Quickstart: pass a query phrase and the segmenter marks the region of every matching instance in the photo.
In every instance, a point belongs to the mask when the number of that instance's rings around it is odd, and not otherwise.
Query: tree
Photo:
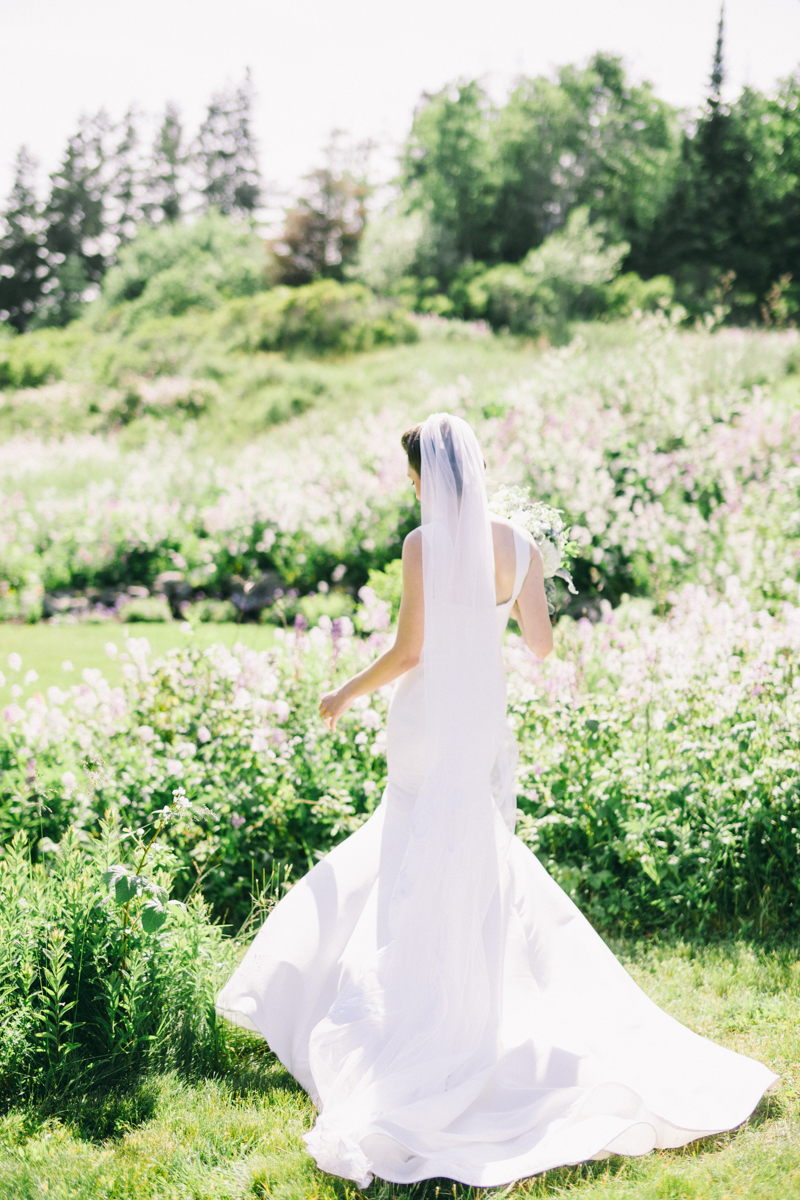
[[[244,82],[238,89],[218,93],[213,96],[197,138],[194,156],[200,171],[200,186],[205,208],[217,208],[222,214],[249,215],[258,205],[261,193],[260,175],[252,129],[253,92],[249,68]]]
[[[727,105],[721,97],[724,80],[724,11],[721,10],[707,100],[694,128],[683,134],[680,163],[671,196],[642,256],[651,273],[668,273],[678,281],[678,297],[691,308],[705,309],[723,276],[736,281],[729,299],[744,318],[758,315],[761,301],[772,283],[792,269],[786,254],[788,238],[795,247],[796,260],[797,235],[781,219],[781,208],[787,194],[797,194],[797,176],[787,178],[783,155],[786,130],[778,108],[757,91],[746,87],[734,105]]]
[[[504,107],[494,108],[477,82],[463,83],[428,97],[416,113],[402,161],[402,183],[409,208],[422,207],[454,245],[459,262],[517,262],[563,224],[572,208],[587,205],[593,219],[602,218],[613,237],[630,242],[635,257],[667,198],[679,151],[679,131],[675,111],[655,97],[649,84],[630,86],[618,58],[597,54],[585,68],[563,67],[555,81],[544,77],[520,80]]]
[[[106,114],[102,111],[93,117],[81,119],[77,132],[69,138],[62,165],[51,177],[51,192],[45,208],[47,261],[50,270],[42,286],[44,297],[37,316],[38,323],[61,325],[78,315],[85,300],[94,295],[113,254],[117,238],[106,226],[106,201],[109,190],[109,165],[112,157],[107,144],[111,128]]]
[[[144,208],[146,219],[152,223],[163,221],[175,222],[181,217],[185,191],[185,181],[184,176],[187,160],[183,144],[183,129],[178,108],[169,102],[153,145],[151,161],[148,174],[148,196]]]
[[[120,126],[120,139],[114,147],[109,165],[111,174],[105,221],[106,231],[112,235],[118,245],[128,241],[135,235],[137,225],[143,220],[146,190],[146,172],[140,156],[140,139],[136,124],[136,112],[129,108]]]
[[[494,208],[496,188],[492,173],[489,130],[494,111],[483,88],[475,80],[451,85],[433,95],[425,95],[415,114],[411,131],[401,159],[401,181],[409,208],[421,208],[452,244],[460,261],[493,257],[488,233]]]
[[[41,298],[43,278],[49,273],[44,257],[45,223],[42,214],[42,206],[36,196],[34,177],[37,164],[23,145],[16,158],[14,181],[2,219],[2,230],[0,234],[0,320],[6,321],[21,332],[26,328]]]
[[[344,279],[347,267],[355,262],[366,221],[366,201],[370,190],[366,180],[336,161],[335,146],[328,150],[328,164],[306,176],[307,190],[287,212],[281,236],[270,245],[280,273],[280,281],[291,286],[298,286],[320,278]]]

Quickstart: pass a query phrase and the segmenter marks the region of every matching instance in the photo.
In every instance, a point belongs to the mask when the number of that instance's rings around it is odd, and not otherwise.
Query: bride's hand
[[[335,730],[337,721],[351,707],[352,699],[344,694],[344,689],[339,689],[325,694],[320,701],[319,711],[323,722],[331,731]]]

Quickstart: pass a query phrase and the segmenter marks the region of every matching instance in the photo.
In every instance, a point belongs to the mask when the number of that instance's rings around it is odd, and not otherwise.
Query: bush
[[[24,833],[0,850],[0,1019],[4,1033],[0,1049],[0,1097],[5,1100],[80,1089],[87,1092],[149,1066],[173,1066],[183,1069],[215,1069],[224,1061],[226,1041],[224,1022],[218,1025],[213,1007],[214,995],[232,966],[236,948],[211,921],[205,904],[197,893],[184,906],[167,900],[174,857],[162,842],[154,841],[146,855],[144,843],[112,822],[102,822],[92,837],[67,831],[58,846],[49,846],[42,862],[34,862]]]
[[[162,623],[172,621],[172,615],[166,597],[153,596],[144,598],[135,598],[127,601],[118,609],[118,616],[120,620],[127,623],[148,622]]]
[[[644,281],[635,271],[618,276],[606,285],[604,297],[604,314],[610,317],[629,317],[636,311],[643,312],[652,312],[669,308],[674,298],[675,284],[669,276],[657,276]]]
[[[101,297],[89,317],[129,328],[148,318],[176,317],[193,308],[212,310],[233,297],[254,295],[268,285],[268,258],[265,245],[248,226],[210,211],[192,224],[163,224],[154,228],[142,228],[134,239],[120,250],[117,264],[104,276]]]
[[[385,777],[385,737],[383,727],[389,688],[358,703],[332,736],[326,733],[318,715],[319,695],[334,681],[365,667],[378,645],[352,638],[353,624],[344,616],[335,624],[328,618],[299,638],[277,629],[273,649],[259,653],[243,647],[181,650],[151,664],[146,639],[127,639],[126,687],[112,689],[97,670],[66,694],[55,689],[25,708],[8,705],[0,722],[0,838],[22,827],[39,837],[57,838],[71,823],[90,829],[97,817],[112,809],[138,828],[169,803],[178,784],[207,814],[199,823],[175,825],[168,837],[176,859],[175,893],[184,898],[203,869],[205,894],[217,915],[238,925],[247,917],[255,878],[269,877],[275,863],[297,875],[365,819],[379,800]]]
[[[322,280],[299,288],[275,288],[250,301],[231,304],[225,312],[223,338],[230,329],[233,347],[250,352],[263,351],[305,352],[309,354],[352,353],[371,349],[375,346],[417,341],[418,333],[406,310],[392,301],[380,300],[363,285],[356,283],[341,284],[333,280]]]
[[[192,623],[196,622],[203,623],[226,623],[235,622],[239,616],[239,611],[231,601],[227,600],[205,599],[186,605],[183,611],[183,615],[186,620]]]
[[[711,935],[773,936],[800,927],[800,609],[787,604],[777,620],[749,608],[734,577],[723,600],[687,586],[668,621],[655,622],[639,602],[612,611],[607,604],[598,625],[562,619],[556,636],[558,660],[536,668],[512,638],[510,700],[521,751],[519,832],[562,886],[600,928],[647,932],[656,929]]]
[[[66,329],[45,329],[0,340],[0,388],[31,388],[62,379],[72,363],[79,357],[92,337],[91,330],[76,321]]]
[[[773,935],[800,927],[800,607],[787,604],[775,618],[749,606],[737,581],[730,578],[724,600],[691,585],[678,597],[670,619],[657,622],[648,602],[628,602],[615,611],[605,604],[598,624],[562,618],[556,633],[556,654],[541,667],[510,634],[506,646],[510,711],[519,743],[518,831],[599,928],[610,932]],[[323,617],[307,634],[277,631],[270,651],[186,648],[150,663],[144,640],[128,638],[127,690],[113,689],[94,671],[66,695],[56,690],[5,709],[0,744],[0,835],[22,828],[39,838],[56,838],[72,823],[91,830],[96,814],[118,809],[137,828],[170,802],[176,785],[207,812],[198,822],[169,829],[177,896],[185,896],[202,868],[204,892],[215,912],[238,925],[248,915],[254,882],[279,870],[294,879],[363,821],[379,800],[386,772],[384,724],[390,687],[359,700],[331,735],[318,719],[319,694],[365,666],[387,643],[381,631],[357,640],[348,619]],[[367,584],[357,622],[365,631],[388,628],[388,604]]]
[[[352,616],[355,606],[354,601],[350,595],[340,590],[334,590],[327,593],[312,593],[299,598],[293,606],[294,611],[291,615],[300,614],[306,621],[309,628],[318,625],[321,619],[325,618],[329,621]],[[269,608],[265,612],[270,613]]]
[[[552,234],[517,266],[501,264],[456,285],[456,295],[464,296],[469,315],[486,318],[495,328],[504,327],[517,334],[547,333],[558,339],[565,338],[568,321],[597,315],[607,306],[606,292],[630,246],[626,244],[604,246],[604,227],[589,224],[588,208],[576,208],[570,214],[564,228]]]
[[[23,582],[17,587],[4,586],[0,581],[0,621],[22,621],[28,623],[35,623],[41,618],[43,610],[43,586],[37,582],[31,581],[27,583]]]
[[[371,570],[368,576],[367,585],[373,592],[377,600],[385,602],[388,607],[391,623],[395,623],[399,613],[402,591],[402,560],[398,558],[390,562],[383,571]]]

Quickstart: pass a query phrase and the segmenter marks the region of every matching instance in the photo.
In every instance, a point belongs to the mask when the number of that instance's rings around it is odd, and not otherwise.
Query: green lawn
[[[310,1102],[257,1039],[242,1035],[238,1068],[221,1078],[187,1081],[173,1075],[150,1077],[118,1094],[95,1097],[67,1097],[53,1109],[17,1108],[0,1117],[0,1196],[5,1200],[73,1200],[232,1200],[245,1197],[353,1199],[361,1194],[354,1185],[319,1173],[304,1152],[300,1136],[314,1118]],[[676,1151],[560,1169],[510,1188],[481,1192],[443,1181],[402,1188],[376,1181],[366,1194],[371,1200],[488,1197],[532,1197],[576,1195],[597,1200],[614,1197],[635,1200],[739,1200],[789,1200],[800,1195],[800,1026],[797,1019],[800,967],[795,947],[766,951],[744,944],[709,947],[649,942],[615,947],[634,976],[656,1001],[695,1030],[740,1051],[764,1059],[782,1078],[779,1086],[742,1129]]]
[[[182,631],[181,623],[140,623],[125,625],[110,622],[102,624],[84,624],[53,626],[46,624],[26,625],[0,624],[0,671],[5,675],[5,685],[0,688],[0,706],[12,701],[12,686],[22,686],[24,699],[55,684],[63,689],[81,680],[81,672],[86,668],[100,668],[109,682],[115,685],[122,681],[121,662],[110,657],[105,648],[111,642],[124,655],[126,637],[146,637],[155,653],[164,653],[174,647],[185,645],[189,641],[203,649],[217,642],[232,647],[237,641],[256,649],[266,649],[271,645],[273,634],[272,625],[240,624],[197,624],[192,635]],[[8,661],[11,653],[18,653],[24,662],[18,674],[9,668]],[[24,676],[32,668],[39,678],[25,687]],[[63,670],[64,661],[72,664],[73,670]]]

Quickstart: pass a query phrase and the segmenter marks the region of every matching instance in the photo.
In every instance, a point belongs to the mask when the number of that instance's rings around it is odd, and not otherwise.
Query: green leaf
[[[643,870],[656,884],[660,884],[660,877],[658,872],[652,859],[644,858],[641,861]]]
[[[145,933],[150,934],[154,933],[164,925],[168,915],[167,909],[157,900],[149,900],[143,906],[141,915],[142,927]]]
[[[116,903],[123,906],[136,896],[139,877],[135,875],[125,866],[120,864],[116,864],[104,871],[102,878],[107,887],[114,890]]]

